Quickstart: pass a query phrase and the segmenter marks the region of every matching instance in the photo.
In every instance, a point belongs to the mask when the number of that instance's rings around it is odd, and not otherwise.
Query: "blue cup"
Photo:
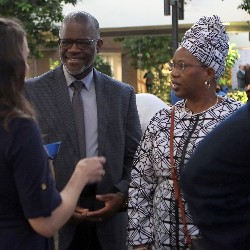
[[[54,160],[58,153],[60,148],[61,142],[55,142],[53,143],[52,143],[44,145],[46,151],[50,159]]]

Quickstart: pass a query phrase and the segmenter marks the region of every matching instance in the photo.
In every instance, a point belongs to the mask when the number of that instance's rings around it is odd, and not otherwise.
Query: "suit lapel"
[[[108,121],[110,110],[111,86],[110,85],[102,75],[102,74],[94,69],[94,77],[96,93],[97,106],[98,126],[98,154],[103,156],[107,128],[108,124]]]
[[[61,125],[65,127],[75,151],[78,152],[77,138],[75,128],[73,113],[72,107],[69,96],[67,84],[63,73],[62,66],[61,64],[61,66],[57,68],[52,72],[51,77],[53,79],[50,83],[53,94],[57,107],[58,110],[62,118]]]

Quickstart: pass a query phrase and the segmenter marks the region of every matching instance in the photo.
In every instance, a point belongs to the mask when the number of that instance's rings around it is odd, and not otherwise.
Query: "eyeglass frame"
[[[62,47],[64,49],[69,49],[74,45],[72,44],[76,44],[76,47],[81,50],[89,48],[89,47],[94,44],[93,43],[101,39],[86,39],[88,38],[80,39],[64,39],[59,38],[58,42],[60,47]],[[79,47],[79,42],[82,42],[85,41],[84,47]],[[66,41],[70,42],[70,43],[62,44],[62,41]],[[69,46],[64,47],[66,44]]]
[[[170,61],[168,64],[169,71],[171,71],[171,73],[174,69],[178,69],[177,70],[182,72],[188,67],[209,67],[205,65],[200,64],[202,65],[198,65],[186,64],[183,62],[174,63],[173,61]],[[172,66],[169,65],[173,64],[172,65]]]

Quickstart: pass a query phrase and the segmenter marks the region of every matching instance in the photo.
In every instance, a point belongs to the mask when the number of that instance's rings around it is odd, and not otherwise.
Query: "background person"
[[[210,131],[233,112],[239,108],[241,103],[227,97],[218,97],[216,93],[216,86],[225,69],[225,62],[229,47],[227,34],[218,16],[205,17],[199,19],[186,33],[170,64],[172,87],[176,95],[184,99],[174,106],[174,154],[175,168],[178,177],[197,146]],[[129,191],[129,205],[128,214],[129,218],[128,237],[133,249],[144,249],[150,245],[154,249],[186,249],[185,237],[183,233],[183,224],[174,195],[171,176],[170,155],[169,149],[170,141],[169,133],[171,124],[169,109],[163,109],[153,117],[136,152],[131,175],[131,181]],[[199,230],[194,224],[186,206],[186,215],[188,222],[188,229],[191,236],[199,236]]]
[[[143,78],[145,79],[146,89],[148,93],[152,92],[153,83],[153,79],[154,77],[153,73],[149,71],[150,72],[147,72],[145,73]]]
[[[237,76],[238,88],[240,89],[244,89],[246,85],[246,81],[245,66],[241,64],[239,66],[239,71],[238,69]]]
[[[222,96],[222,97],[226,95],[226,93],[224,91],[223,92],[221,87],[218,83],[216,87],[216,92],[218,96]]]
[[[212,131],[199,145],[182,172],[181,177],[181,186],[191,214],[195,222],[201,231],[204,241],[211,246],[203,250],[246,250],[250,249],[250,181],[250,156],[249,152],[250,144],[250,104],[249,102],[241,108]]]
[[[150,122],[150,121],[155,114],[157,112],[164,108],[168,108],[169,109],[168,105],[155,95],[147,93],[138,93],[140,94],[136,94],[136,103],[139,115],[140,122],[141,126],[142,133],[143,135],[145,131]]]
[[[104,157],[80,160],[76,166],[71,177],[63,190],[59,193],[55,187],[55,184],[48,166],[48,156],[45,151],[42,141],[35,119],[34,112],[23,95],[24,82],[25,74],[28,69],[27,59],[29,51],[27,44],[26,35],[21,25],[15,20],[0,17],[0,82],[0,243],[1,249],[41,249],[46,250],[52,248],[52,243],[50,238],[70,217],[73,213],[79,196],[84,186],[88,183],[92,183],[96,181],[100,181],[104,173],[103,167]]]
[[[175,105],[176,103],[177,102],[182,100],[184,98],[181,98],[175,95],[175,93],[173,89],[171,89],[170,96],[171,105]]]
[[[74,168],[75,163],[81,158],[76,133],[77,120],[73,113],[73,92],[70,85],[77,80],[83,81],[84,86],[80,92],[84,108],[85,138],[79,146],[81,146],[86,142],[86,156],[104,155],[107,160],[105,166],[106,174],[102,181],[96,185],[90,185],[85,188],[81,196],[77,210],[70,222],[59,231],[59,249],[122,250],[127,249],[127,212],[123,210],[126,200],[130,178],[131,166],[135,151],[141,138],[141,132],[140,123],[136,106],[136,100],[133,86],[120,82],[97,71],[93,67],[93,62],[103,43],[100,37],[99,23],[94,17],[85,12],[73,12],[66,16],[62,24],[59,35],[59,51],[62,65],[38,77],[27,81],[26,88],[27,97],[34,105],[39,115],[39,124],[42,132],[45,136],[45,142],[61,141],[60,151],[55,162],[55,172],[57,185],[60,190],[64,188]]]
[[[249,85],[250,83],[250,64],[246,64],[245,67],[245,86]]]

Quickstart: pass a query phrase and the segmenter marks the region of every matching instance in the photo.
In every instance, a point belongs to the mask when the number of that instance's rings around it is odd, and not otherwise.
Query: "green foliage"
[[[236,45],[234,44],[230,44],[229,46],[229,50],[228,54],[226,58],[226,64],[225,71],[223,75],[220,79],[219,81],[219,85],[224,86],[232,87],[231,76],[231,72],[232,68],[239,57],[240,56],[238,50],[236,49],[235,48]]]
[[[249,14],[250,14],[250,0],[242,0],[242,3],[237,7],[244,10]]]
[[[70,3],[74,5],[78,2],[76,0],[17,0],[13,1],[7,0],[0,0],[0,15],[7,17],[14,17],[20,20],[23,24],[28,35],[28,41],[31,53],[31,55],[38,57],[43,56],[39,48],[40,45],[47,47],[55,46],[57,42],[55,38],[58,36],[58,24],[63,20],[63,16],[62,12],[64,3]]]
[[[235,90],[230,90],[227,94],[227,96],[232,98],[243,103],[246,103],[248,99],[247,95],[245,91]]]
[[[151,93],[157,96],[165,102],[168,103],[170,103],[170,95],[171,87],[170,78],[170,74],[165,74],[160,71],[155,71],[154,73],[154,77],[152,91]]]
[[[149,71],[153,68],[163,68],[165,63],[169,61],[171,57],[172,53],[171,38],[170,36],[145,36],[143,37],[132,37],[117,39],[115,40],[121,41],[123,48],[127,49],[128,53],[132,60],[132,66],[136,69],[146,70]]]
[[[49,62],[49,66],[50,70],[52,70],[56,68],[56,67],[60,65],[60,60],[53,61],[50,57]]]
[[[132,65],[135,69],[139,69],[143,71],[151,72],[154,76],[152,82],[153,84],[151,92],[166,102],[169,101],[170,85],[170,80],[169,73],[166,68],[166,63],[169,62],[173,54],[171,45],[172,39],[170,36],[145,36],[143,37],[136,37],[117,39],[115,39],[123,43],[122,45],[129,55],[132,61]]]
[[[111,66],[108,62],[105,62],[101,56],[102,55],[97,55],[95,60],[94,67],[99,71],[103,73],[112,77],[113,75],[112,71]],[[49,62],[49,66],[50,70],[51,70],[57,67],[60,63],[60,61],[59,60],[53,61],[50,57]]]
[[[112,71],[111,66],[108,62],[104,61],[102,57],[100,56],[102,55],[97,55],[94,63],[94,67],[99,71],[111,77],[113,76],[113,75]]]

